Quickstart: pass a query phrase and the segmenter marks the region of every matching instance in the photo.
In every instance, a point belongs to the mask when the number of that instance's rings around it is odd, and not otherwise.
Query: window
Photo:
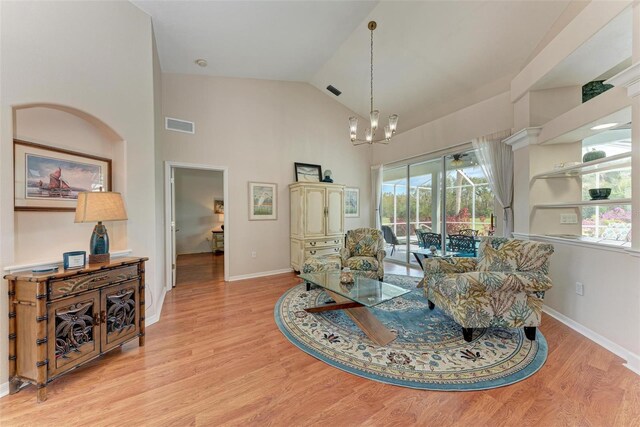
[[[608,204],[582,207],[582,236],[604,243],[617,244],[631,246],[631,205],[623,203],[617,204]],[[598,188],[611,188],[609,199],[613,201],[617,199],[631,199],[631,170],[630,161],[604,168],[603,172],[596,172],[583,175],[582,180],[582,200],[590,200],[589,189]],[[583,140],[582,148],[583,154],[593,150],[604,151],[607,157],[630,155],[631,145],[631,133],[630,124],[619,128],[603,132],[594,136]]]
[[[456,234],[463,229],[475,229],[479,235],[488,235],[491,224],[491,217],[494,211],[494,196],[491,190],[487,179],[478,162],[475,151],[449,156],[446,160],[446,223],[447,234]]]
[[[445,230],[445,235],[456,234],[462,229],[476,229],[479,235],[488,235],[491,226],[494,204],[494,196],[479,164],[474,149],[461,153],[396,167],[383,169],[381,220],[382,227],[387,227],[387,259],[405,263],[416,262],[411,252],[420,248],[422,242],[418,238],[419,231],[440,234]]]

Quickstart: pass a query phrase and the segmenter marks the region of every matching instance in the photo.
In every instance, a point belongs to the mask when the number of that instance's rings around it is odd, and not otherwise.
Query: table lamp
[[[109,248],[109,240],[106,227],[102,223],[102,221],[119,221],[128,219],[121,194],[116,192],[82,192],[78,194],[78,201],[75,214],[75,223],[97,222],[92,234],[90,241],[90,247],[89,264],[100,263],[105,263],[110,261]]]
[[[217,214],[215,215],[216,219],[216,222],[221,223],[223,224],[219,227],[223,230],[224,230],[224,214]]]

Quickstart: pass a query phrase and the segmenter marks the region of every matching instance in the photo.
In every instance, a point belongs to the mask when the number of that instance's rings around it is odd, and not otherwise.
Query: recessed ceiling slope
[[[526,60],[569,2],[523,1],[469,1],[430,1],[426,2],[381,2],[367,17],[312,79],[312,84],[321,90],[330,82],[343,92],[338,101],[367,118],[369,111],[369,32],[366,27],[366,21],[375,20],[379,23],[375,35],[374,69],[374,89],[375,103],[382,117],[394,112],[401,116],[397,131],[402,132],[502,92],[509,90],[511,79],[522,69]]]
[[[308,82],[375,6],[378,2],[360,1],[152,1],[138,0],[132,2],[152,17],[162,71],[172,73],[202,74],[220,76]],[[205,68],[199,67],[193,62],[198,58],[206,59],[209,65]]]
[[[625,65],[631,65],[633,32],[632,17],[632,8],[629,7],[617,16],[578,48],[560,62],[556,67],[533,86],[531,90],[537,90],[576,85],[582,85],[596,78],[605,79],[614,75],[616,70],[623,71]]]
[[[369,32],[366,26],[369,20],[376,20],[374,67],[374,96],[382,118],[396,112],[400,117],[398,131],[402,132],[508,90],[511,81],[569,3],[565,1],[399,1],[379,2],[357,1],[137,1],[132,2],[152,17],[163,72],[308,82],[362,116],[369,116]],[[324,89],[330,84],[343,92],[338,99]],[[198,58],[206,59],[209,65],[204,69],[193,62]]]

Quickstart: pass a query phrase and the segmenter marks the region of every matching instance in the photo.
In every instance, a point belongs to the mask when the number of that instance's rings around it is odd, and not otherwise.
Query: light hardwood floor
[[[537,374],[515,385],[482,392],[433,392],[407,389],[366,380],[331,367],[300,351],[282,336],[273,320],[273,307],[280,295],[299,281],[293,273],[224,284],[221,273],[223,257],[205,254],[179,258],[179,285],[166,297],[161,320],[147,329],[146,347],[139,348],[135,342],[53,382],[48,388],[48,400],[40,405],[35,403],[35,388],[29,387],[12,396],[0,399],[0,425],[70,426],[75,425],[183,426],[192,425],[273,425],[277,426],[318,425],[340,426],[347,425],[519,426],[524,425],[559,426],[640,426],[640,378],[624,367],[621,359],[546,315],[542,327],[550,348],[548,361]],[[402,274],[407,272],[406,268],[389,264],[386,271]]]

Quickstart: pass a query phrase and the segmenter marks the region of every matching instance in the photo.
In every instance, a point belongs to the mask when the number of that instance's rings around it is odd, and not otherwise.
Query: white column
[[[514,234],[521,234],[528,235],[530,232],[531,207],[530,198],[530,181],[531,177],[530,168],[530,153],[529,146],[537,143],[541,128],[539,127],[531,127],[520,130],[502,142],[511,146],[514,154],[514,197],[513,201],[514,221]],[[503,219],[505,215],[501,212],[496,216]]]

